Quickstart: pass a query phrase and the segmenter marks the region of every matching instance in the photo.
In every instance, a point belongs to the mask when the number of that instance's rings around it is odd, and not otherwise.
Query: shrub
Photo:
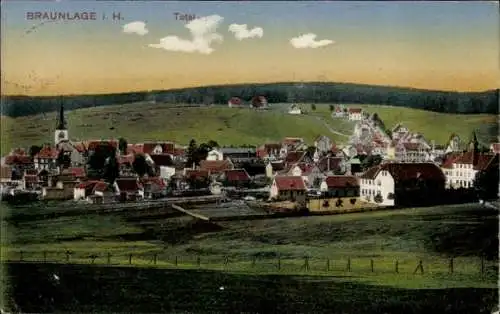
[[[353,199],[350,199],[350,203],[353,205],[356,203],[356,199],[355,198],[351,198]]]
[[[377,203],[381,203],[383,202],[383,198],[381,194],[380,193],[378,194],[374,197],[374,201]]]

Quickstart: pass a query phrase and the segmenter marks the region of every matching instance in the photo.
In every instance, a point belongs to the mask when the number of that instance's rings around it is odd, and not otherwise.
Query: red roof
[[[166,187],[166,184],[163,178],[159,177],[147,177],[149,178],[145,178],[141,179],[141,183],[145,185],[148,184],[155,185],[162,188]]]
[[[259,107],[267,105],[267,101],[266,97],[262,96],[254,96],[252,99],[252,106],[257,107]]]
[[[305,157],[306,153],[305,151],[294,151],[288,153],[285,158],[285,162],[290,164],[291,163],[297,163],[301,161]]]
[[[420,149],[424,149],[423,145],[419,144],[421,143],[404,142],[403,145],[406,150],[414,151],[418,151]]]
[[[209,172],[205,170],[200,170],[186,169],[185,172],[185,177],[189,179],[202,178],[208,178],[209,176]]]
[[[240,105],[242,102],[240,98],[236,97],[232,97],[229,101],[228,103],[230,103],[232,105]]]
[[[174,150],[173,155],[176,156],[184,156],[185,154],[185,149],[181,147],[175,147]]]
[[[233,168],[233,164],[228,160],[202,160],[200,163],[200,169],[203,170],[209,171],[211,173],[215,173],[222,172],[226,170],[232,170]]]
[[[19,155],[24,156],[22,155],[27,155],[26,151],[24,149],[20,148],[14,148],[16,149],[12,150],[11,155]]]
[[[275,176],[274,181],[279,191],[305,191],[306,187],[303,179],[299,176]]]
[[[454,152],[446,155],[443,164],[442,162],[441,168],[449,169],[453,168],[453,163],[459,158],[462,153]]]
[[[141,155],[144,151],[144,149],[143,144],[128,144],[127,147],[127,153],[130,154],[137,154],[141,153]]]
[[[348,112],[351,113],[361,113],[362,111],[362,109],[360,108],[348,108]]]
[[[485,154],[469,152],[466,152],[461,154],[455,159],[454,163],[459,164],[473,164],[473,169],[478,170],[486,170],[488,166],[489,166],[498,155],[492,154],[491,153]]]
[[[59,153],[57,149],[48,145],[45,145],[35,156],[35,158],[52,159],[56,159]]]
[[[137,178],[119,178],[115,180],[118,187],[121,192],[135,192],[141,189],[142,187]]]
[[[389,172],[396,182],[403,181],[411,179],[420,178],[427,180],[434,180],[445,181],[445,176],[442,170],[436,165],[432,163],[386,163],[371,168],[366,171],[361,177],[361,178],[374,180],[380,171],[384,170]]]
[[[82,178],[86,176],[86,173],[85,168],[81,167],[72,167],[67,169],[69,173],[73,175],[74,177],[78,178]]]
[[[85,145],[81,142],[75,142],[74,141],[73,146],[78,152],[82,153],[86,151]]]
[[[229,170],[225,171],[225,176],[227,181],[235,182],[238,181],[250,181],[250,177],[245,169],[236,169],[232,170]]]
[[[110,188],[109,186],[106,182],[100,181],[94,185],[93,191],[93,195],[96,192],[104,192],[110,190]]]
[[[31,160],[30,156],[22,155],[9,155],[5,157],[5,161],[4,161],[6,165],[16,165],[29,164],[33,163],[32,158]]]
[[[311,172],[315,167],[315,165],[301,162],[294,165],[297,167],[301,170],[302,174],[302,176],[309,175]]]
[[[90,181],[85,181],[77,185],[75,188],[82,189],[87,189],[92,188],[97,184],[103,181],[92,180],[88,180]]]
[[[359,185],[358,178],[354,176],[329,176],[325,179],[326,185],[327,183],[328,188],[338,188],[355,187],[359,187]]]
[[[100,147],[103,146],[110,146],[117,149],[118,147],[119,142],[116,140],[98,140],[96,141],[88,141],[87,144],[87,150],[91,150],[94,151]]]

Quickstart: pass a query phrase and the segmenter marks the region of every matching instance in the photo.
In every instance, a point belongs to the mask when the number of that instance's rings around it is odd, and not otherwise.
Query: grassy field
[[[124,137],[131,143],[149,140],[172,140],[185,145],[193,138],[199,142],[211,140],[215,140],[222,145],[240,145],[244,144],[259,145],[269,141],[279,141],[288,136],[304,137],[310,143],[320,134],[330,135],[334,139],[341,140],[336,135],[332,134],[320,123],[314,119],[290,115],[277,111],[258,111],[247,109],[234,109],[221,106],[206,108],[176,108],[163,104],[154,105],[150,104],[131,105],[88,108],[67,112],[68,125],[70,137],[75,140],[82,139],[116,138]],[[55,127],[55,112],[49,114],[17,118],[3,118],[2,151],[8,151],[13,147],[19,146],[23,147],[38,143],[53,142],[53,131]],[[348,125],[350,133],[353,126]],[[114,126],[114,130],[109,129]]]
[[[258,145],[270,141],[278,141],[287,136],[304,137],[310,144],[318,134],[328,135],[337,142],[343,143],[347,137],[331,133],[322,122],[311,115],[321,115],[331,127],[341,133],[351,135],[354,123],[344,120],[330,118],[329,104],[317,104],[317,110],[307,115],[295,116],[286,113],[287,104],[274,105],[275,110],[265,111],[256,111],[249,109],[234,109],[223,106],[199,108],[173,108],[167,104],[130,104],[121,106],[98,107],[75,110],[67,113],[70,137],[75,140],[124,137],[130,142],[141,142],[145,140],[172,140],[185,145],[193,138],[200,142],[212,139],[223,145],[238,145],[247,144]],[[446,114],[406,108],[369,105],[360,105],[370,112],[377,112],[389,128],[401,122],[413,131],[420,132],[437,143],[446,143],[452,133],[457,133],[463,140],[469,140],[472,130],[477,130],[483,143],[495,140],[498,129],[495,115],[464,115]],[[13,147],[28,147],[33,144],[53,141],[53,130],[56,124],[56,112],[40,115],[16,118],[2,117],[2,152],[7,152]],[[303,105],[304,109],[310,110],[310,105]]]
[[[422,134],[429,140],[434,140],[436,144],[446,144],[449,140],[451,134],[455,133],[464,141],[470,141],[473,130],[477,132],[478,139],[489,147],[489,143],[497,141],[498,129],[498,120],[497,116],[489,114],[455,114],[439,113],[411,108],[371,105],[346,104],[347,107],[358,107],[370,113],[377,113],[384,122],[387,128],[393,129],[399,122],[407,127],[413,132],[418,132]],[[318,104],[316,113],[328,117],[330,116],[329,105],[323,104]],[[310,106],[305,105],[303,109],[310,110]]]
[[[208,306],[201,311],[228,312],[233,309],[262,312],[260,306],[247,304],[241,300],[255,300],[256,304],[270,304],[278,312],[287,311],[324,312],[332,308],[348,313],[364,313],[380,311],[390,313],[419,313],[436,308],[442,313],[486,313],[497,303],[498,253],[498,211],[473,205],[460,205],[328,216],[210,223],[201,223],[186,217],[175,217],[157,210],[102,215],[94,214],[59,216],[65,212],[71,212],[71,205],[63,209],[49,206],[8,208],[3,205],[2,236],[2,260],[32,261],[28,264],[13,263],[5,269],[8,273],[2,286],[7,287],[6,295],[14,297],[27,312],[74,311],[122,312],[130,309],[139,312],[189,311],[199,312],[202,304]],[[46,300],[30,301],[31,286],[23,283],[38,277],[37,286],[49,285]],[[413,272],[421,259],[425,273]],[[50,278],[55,273],[63,279],[57,284]],[[449,262],[454,257],[454,272],[450,274]],[[219,286],[226,286],[227,292],[218,291]],[[69,258],[64,254],[67,250],[73,251]],[[87,287],[85,293],[79,290],[83,286]]]

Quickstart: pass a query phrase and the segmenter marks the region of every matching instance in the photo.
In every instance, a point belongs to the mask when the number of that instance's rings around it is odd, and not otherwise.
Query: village
[[[263,143],[257,147],[220,147],[216,141],[197,144],[195,138],[186,146],[170,141],[152,141],[130,144],[124,139],[71,141],[63,108],[61,104],[53,143],[47,143],[37,149],[17,148],[2,158],[1,177],[3,199],[64,201],[72,200],[80,204],[98,204],[139,203],[151,200],[167,200],[171,198],[214,196],[255,201],[276,211],[294,211],[325,212],[348,209],[382,207],[397,207],[440,204],[448,202],[463,202],[475,199],[474,187],[477,175],[498,171],[499,143],[492,143],[488,149],[481,149],[474,133],[466,144],[453,133],[446,145],[438,145],[400,124],[388,130],[377,114],[369,114],[360,108],[336,105],[331,114],[331,119],[347,119],[355,122],[354,131],[345,145],[334,143],[328,136],[319,134],[312,144],[301,138],[289,137],[273,143]],[[256,108],[268,108],[267,101],[263,96],[254,98],[250,106]],[[234,96],[228,103],[229,108],[242,106],[242,101]],[[289,108],[288,114],[302,114],[301,109],[295,105]]]

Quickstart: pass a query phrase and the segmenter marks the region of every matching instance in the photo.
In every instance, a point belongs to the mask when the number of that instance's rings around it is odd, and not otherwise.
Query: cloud
[[[149,32],[147,28],[145,23],[141,21],[135,21],[124,25],[123,28],[123,32],[126,33],[133,34],[137,34],[141,36],[143,36]]]
[[[298,49],[309,48],[317,48],[326,46],[336,43],[332,40],[325,39],[321,40],[316,40],[317,35],[312,33],[308,33],[308,34],[301,35],[297,37],[290,39],[290,43],[293,47]]]
[[[263,36],[263,29],[260,27],[255,27],[249,31],[246,24],[231,24],[229,27],[228,31],[234,33],[235,38],[240,41],[244,39],[255,38],[262,38]]]
[[[212,43],[219,42],[223,42],[223,36],[216,32],[216,30],[223,20],[223,17],[216,15],[209,16],[198,18],[186,24],[185,26],[190,32],[192,37],[190,40],[181,38],[177,36],[168,36],[161,38],[159,43],[155,44],[150,44],[148,47],[164,49],[169,51],[186,52],[190,53],[197,52],[203,54],[211,54],[214,50],[211,46]]]

